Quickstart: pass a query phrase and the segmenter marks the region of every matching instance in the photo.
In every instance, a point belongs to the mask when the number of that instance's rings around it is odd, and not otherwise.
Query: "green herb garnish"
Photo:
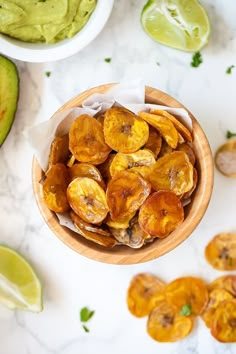
[[[193,55],[191,65],[193,67],[197,67],[203,62],[201,53],[199,52],[197,52]]]
[[[88,308],[87,307],[83,307],[80,311],[80,319],[81,323],[85,323],[89,321],[93,316],[95,312],[95,311],[92,310],[92,311]],[[83,324],[82,327],[86,333],[90,332],[89,328]]]
[[[108,63],[110,63],[112,59],[110,58],[105,58],[104,61]]]
[[[233,266],[233,258],[231,257],[230,256],[228,265],[231,267]]]
[[[86,333],[89,333],[91,331],[87,328],[89,327],[86,327],[84,324],[82,327]]]
[[[229,139],[232,137],[235,137],[236,135],[236,133],[230,132],[232,131],[227,130],[226,134],[226,138]]]
[[[52,72],[49,71],[45,72],[45,75],[48,77],[52,76],[51,75],[51,73]]]
[[[186,304],[185,306],[184,304],[179,313],[179,314],[183,316],[188,316],[193,314],[193,312],[191,306],[192,305]]]
[[[46,0],[38,0],[38,2],[46,2]]]
[[[226,74],[231,74],[232,73],[232,69],[236,66],[234,65],[229,66],[226,70]]]

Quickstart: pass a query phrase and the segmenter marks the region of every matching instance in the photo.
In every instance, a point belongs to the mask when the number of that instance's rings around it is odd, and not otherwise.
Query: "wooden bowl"
[[[139,249],[132,249],[126,246],[116,246],[112,249],[107,249],[85,239],[67,228],[60,225],[54,212],[50,211],[44,203],[42,196],[42,188],[39,182],[43,175],[43,173],[35,157],[33,158],[32,173],[32,178],[34,194],[41,213],[45,221],[58,238],[71,248],[82,255],[97,261],[113,264],[136,264],[155,259],[174,249],[181,243],[190,236],[201,220],[207,208],[211,196],[213,184],[213,161],[211,152],[208,141],[201,127],[192,114],[188,111],[192,120],[193,130],[193,145],[197,159],[197,167],[199,179],[198,184],[193,196],[192,201],[189,205],[185,207],[185,221],[167,237],[163,239],[157,239],[150,243]],[[176,100],[165,93],[150,87],[146,87],[145,94],[145,99],[147,103],[159,104],[174,107],[181,107],[186,109],[183,105]],[[115,84],[106,84],[86,91],[72,99],[61,107],[57,112],[77,106],[81,106],[82,102],[93,93],[104,93]]]

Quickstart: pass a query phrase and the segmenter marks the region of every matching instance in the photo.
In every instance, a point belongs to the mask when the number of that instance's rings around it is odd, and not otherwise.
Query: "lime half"
[[[141,21],[144,29],[150,37],[162,44],[178,49],[188,51],[197,51],[207,44],[210,33],[210,24],[206,12],[197,0],[149,0],[143,8],[141,16]]]
[[[0,304],[1,304],[11,309],[22,309],[31,311],[38,312],[42,311],[42,289],[41,284],[37,276],[34,271],[30,265],[20,254],[13,250],[5,246],[0,246]]]

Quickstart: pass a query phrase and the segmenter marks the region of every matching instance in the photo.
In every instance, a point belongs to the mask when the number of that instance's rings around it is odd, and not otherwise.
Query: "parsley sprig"
[[[198,67],[203,61],[202,56],[200,52],[197,52],[193,55],[191,65],[193,67]]]
[[[193,314],[193,312],[190,304],[186,304],[184,305],[183,305],[179,313],[180,315],[184,316],[188,316]]]
[[[231,74],[232,73],[232,69],[236,66],[234,65],[229,66],[226,70],[226,74]]]
[[[236,136],[236,133],[230,132],[232,131],[227,130],[226,134],[226,138],[229,139]]]
[[[91,310],[87,307],[83,307],[80,311],[80,320],[82,324],[82,327],[86,333],[90,332],[89,328],[83,323],[87,323],[93,316],[95,312],[94,310]]]

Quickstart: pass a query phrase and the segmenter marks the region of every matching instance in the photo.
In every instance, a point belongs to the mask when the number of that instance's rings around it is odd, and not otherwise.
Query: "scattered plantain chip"
[[[127,153],[131,153],[136,151],[140,149],[148,140],[149,132],[148,124],[139,117],[130,111],[122,107],[113,107],[106,111],[105,115],[104,124],[104,134],[106,143],[114,150],[118,152]]]
[[[223,342],[231,343],[236,342],[236,299],[232,299],[230,300],[226,300],[220,303],[217,308],[214,315],[214,318],[211,325],[211,333],[218,341]]]
[[[67,198],[70,205],[73,210],[77,214],[85,221],[89,223],[98,224],[104,220],[109,210],[107,205],[106,196],[104,191],[100,185],[94,180],[90,178],[86,177],[77,177],[70,183],[67,189]]]
[[[215,163],[218,170],[224,175],[228,177],[236,177],[236,140],[232,140],[227,142],[219,147],[215,154]]]
[[[140,209],[139,216],[139,222],[143,230],[153,237],[163,238],[167,236],[179,225],[183,222],[184,218],[184,212],[182,204],[177,196],[173,192],[169,191],[159,191],[149,196],[143,204]]]
[[[216,269],[221,270],[236,270],[236,234],[232,233],[222,233],[215,236],[208,244],[205,250],[205,255],[206,259],[211,266]]]
[[[216,278],[213,282],[208,285],[208,290],[211,291],[218,288],[223,289],[230,293],[231,294],[235,297],[236,297],[236,275],[229,274],[231,275],[226,275]]]
[[[59,213],[67,212],[70,208],[69,202],[68,204],[66,193],[69,182],[69,177],[67,168],[63,164],[59,163],[58,164],[52,165],[47,172],[45,177],[43,181],[43,195],[45,203],[49,209],[53,211]]]
[[[128,289],[127,294],[127,303],[129,311],[136,317],[144,317],[148,315],[152,310],[155,306],[157,302],[163,299],[163,291],[165,287],[165,283],[157,277],[151,274],[147,273],[140,273],[133,277]]]

